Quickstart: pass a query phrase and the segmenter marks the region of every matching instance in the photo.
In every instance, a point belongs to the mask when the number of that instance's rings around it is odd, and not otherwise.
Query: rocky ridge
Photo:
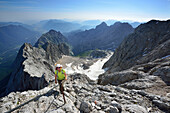
[[[20,49],[18,54],[12,66],[13,67],[13,71],[10,75],[9,80],[7,86],[2,90],[6,90],[4,91],[0,91],[2,92],[0,96],[6,95],[11,92],[14,91],[23,91],[31,89],[36,90],[40,89],[48,85],[50,81],[54,80],[53,79],[54,71],[54,65],[57,61],[59,59],[64,55],[70,55],[70,49],[68,45],[62,42],[59,41],[61,40],[65,40],[61,38],[63,37],[56,37],[59,36],[55,34],[58,32],[51,30],[50,33],[46,33],[49,36],[43,35],[43,36],[47,41],[42,41],[45,43],[41,43],[41,47],[39,48],[34,47],[30,44],[25,43]],[[59,38],[59,39],[56,45],[56,43],[52,43],[53,39],[56,40],[58,40],[55,38]],[[52,31],[52,35],[50,37],[50,34]],[[40,40],[36,43],[38,44],[38,43]]]
[[[130,90],[119,86],[108,85],[102,86],[104,85],[98,85],[94,82],[89,79],[86,75],[77,74],[71,75],[70,74],[69,78],[65,84],[65,88],[66,88],[65,92],[67,104],[63,104],[63,102],[62,95],[58,93],[59,89],[53,84],[51,84],[47,87],[41,90],[37,91],[30,91],[32,90],[21,92],[11,93],[7,96],[3,98],[2,97],[0,103],[1,107],[0,110],[1,112],[5,112],[9,110],[15,110],[15,112],[28,112],[26,111],[32,112],[65,113],[65,112],[76,113],[84,112],[85,113],[102,113],[106,112],[113,113],[120,113],[120,112],[124,113],[128,112],[149,113],[147,112],[153,113],[157,112],[161,113],[166,112],[164,111],[169,112],[169,99],[158,95],[154,95],[145,91],[141,90],[134,90],[136,89]],[[17,106],[21,106],[17,109],[12,109],[16,107]]]

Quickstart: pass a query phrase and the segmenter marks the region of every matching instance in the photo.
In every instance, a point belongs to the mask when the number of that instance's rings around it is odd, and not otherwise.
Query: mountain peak
[[[56,31],[52,29],[50,30],[48,31],[50,32],[46,32],[52,34],[56,33],[61,34],[59,31]]]
[[[67,43],[68,42],[66,38],[67,37],[64,37],[61,33],[56,31],[52,29],[50,31],[42,35],[38,40],[35,45],[35,47],[42,47],[45,43],[50,42],[55,44],[58,45],[62,43]]]
[[[99,25],[106,26],[108,25],[104,22],[103,22]]]
[[[107,27],[107,24],[104,22],[102,22],[102,23],[96,26],[96,29],[102,29]]]

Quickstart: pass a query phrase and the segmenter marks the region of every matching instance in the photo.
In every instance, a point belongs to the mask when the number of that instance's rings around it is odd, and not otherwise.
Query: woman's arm
[[[55,83],[57,83],[57,74],[55,74]]]

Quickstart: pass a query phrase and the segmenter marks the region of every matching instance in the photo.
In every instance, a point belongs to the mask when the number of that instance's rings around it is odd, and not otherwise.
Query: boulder
[[[152,74],[156,76],[161,76],[161,78],[168,84],[166,85],[170,85],[170,66],[164,66],[166,67],[161,67],[155,70]]]
[[[131,104],[133,105],[125,105],[124,104],[123,109],[131,113],[148,113],[148,111],[146,110],[147,109],[139,105]]]
[[[107,74],[99,75],[98,82],[99,84],[103,84],[103,85],[107,84],[118,85],[132,80],[142,77],[142,74],[135,71],[129,70],[124,70],[126,71],[111,73],[112,74]]]
[[[89,103],[85,102],[81,102],[80,108],[80,112],[89,113],[92,109],[91,110],[91,105]]]

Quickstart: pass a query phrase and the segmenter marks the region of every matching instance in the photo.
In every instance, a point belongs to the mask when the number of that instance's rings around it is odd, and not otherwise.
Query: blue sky
[[[34,20],[36,21],[48,19],[59,19],[80,20],[92,20],[96,19],[103,20],[107,20],[111,19],[118,20],[129,20],[142,22],[151,20],[152,19],[156,19],[165,20],[170,19],[170,0],[0,0],[0,21],[19,21],[21,22],[26,21],[30,21]]]

